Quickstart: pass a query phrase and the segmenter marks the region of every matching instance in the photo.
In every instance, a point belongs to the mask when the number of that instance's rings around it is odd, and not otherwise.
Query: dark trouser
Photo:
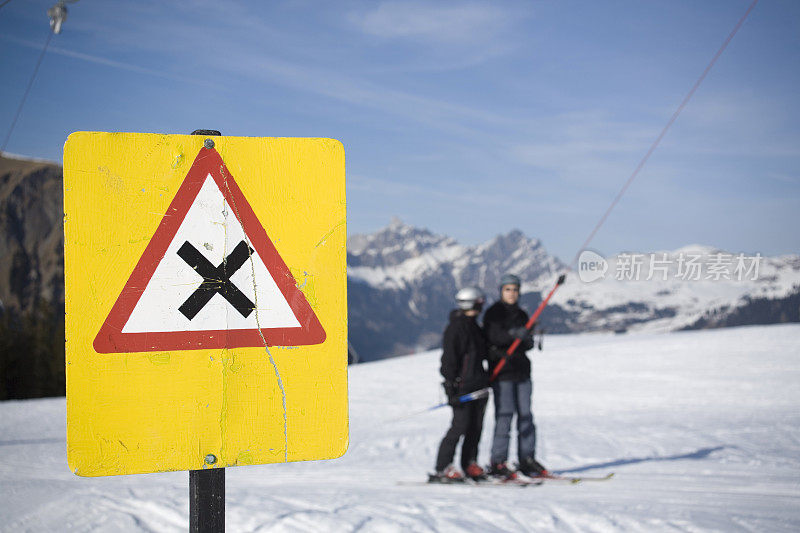
[[[480,440],[484,415],[487,403],[487,398],[478,399],[453,408],[453,418],[449,429],[441,442],[437,457],[436,468],[437,472],[444,470],[453,461],[457,445],[461,437],[464,436],[461,452],[461,465],[464,470],[471,462],[477,462],[478,446]]]
[[[491,453],[491,464],[505,463],[508,459],[508,453],[510,441],[510,432],[513,415],[517,414],[518,442],[518,453],[520,462],[529,457],[534,459],[536,442],[536,431],[531,410],[532,383],[529,379],[521,382],[507,381],[497,381],[492,384],[495,406],[495,428]]]

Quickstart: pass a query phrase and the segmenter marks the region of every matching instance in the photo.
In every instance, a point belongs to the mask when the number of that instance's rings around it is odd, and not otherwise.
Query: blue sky
[[[371,232],[387,224],[393,215],[472,245],[514,228],[541,239],[547,249],[568,262],[751,1],[573,1],[509,2],[285,1],[255,2],[188,0],[180,2],[83,0],[71,5],[62,33],[54,37],[7,151],[60,161],[66,135],[79,130],[185,133],[208,127],[229,135],[331,137],[341,140],[347,151],[348,233]],[[800,252],[800,3],[792,0],[761,0],[591,246],[602,253],[674,249],[692,242],[769,255]],[[4,137],[49,30],[45,11],[55,0],[13,0],[0,10],[0,132]]]

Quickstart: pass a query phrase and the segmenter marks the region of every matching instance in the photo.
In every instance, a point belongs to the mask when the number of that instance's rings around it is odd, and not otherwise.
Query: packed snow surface
[[[534,359],[534,410],[539,432],[538,458],[554,471],[572,475],[617,474],[611,481],[570,485],[556,482],[529,488],[405,485],[398,482],[424,480],[450,417],[449,407],[397,421],[393,419],[441,402],[437,351],[350,367],[350,449],[343,458],[331,461],[232,468],[227,470],[227,527],[236,531],[800,531],[800,325],[777,325],[718,330],[627,336],[590,335],[547,337],[544,352],[530,352]],[[183,531],[188,525],[188,476],[185,472],[100,478],[78,478],[68,470],[65,455],[65,405],[64,399],[0,402],[0,528],[4,531]],[[486,419],[480,459],[487,462],[493,419],[490,407]]]

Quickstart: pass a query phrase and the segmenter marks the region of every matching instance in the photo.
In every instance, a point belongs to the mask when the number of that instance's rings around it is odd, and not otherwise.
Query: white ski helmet
[[[476,287],[465,287],[458,291],[455,297],[458,309],[466,311],[467,310],[481,310],[483,305],[485,302],[485,295],[481,289]]]

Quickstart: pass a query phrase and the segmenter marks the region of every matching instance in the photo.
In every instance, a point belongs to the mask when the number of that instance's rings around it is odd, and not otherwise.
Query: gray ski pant
[[[521,382],[507,381],[497,381],[492,384],[495,409],[495,426],[491,454],[491,465],[507,462],[510,442],[510,434],[512,419],[515,413],[517,417],[518,443],[518,454],[520,462],[526,457],[535,458],[536,430],[531,409],[532,383],[529,379]]]

